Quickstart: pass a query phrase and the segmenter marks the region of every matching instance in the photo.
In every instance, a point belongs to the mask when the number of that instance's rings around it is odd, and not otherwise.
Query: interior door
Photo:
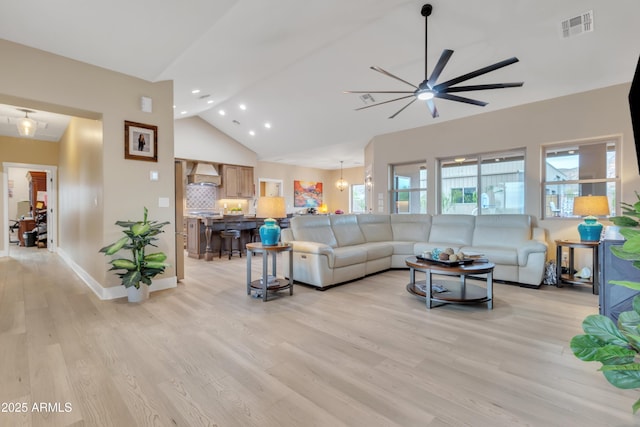
[[[175,230],[176,228],[175,237],[175,262],[177,281],[184,279],[184,253],[185,241],[184,218],[185,194],[185,189],[186,179],[184,175],[184,163],[180,160],[175,160],[174,164],[175,174],[175,215],[176,221]]]

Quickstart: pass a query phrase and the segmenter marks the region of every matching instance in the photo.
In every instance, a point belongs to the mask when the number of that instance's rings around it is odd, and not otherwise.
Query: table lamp
[[[264,218],[264,225],[261,226],[259,231],[261,240],[263,246],[273,246],[278,244],[280,237],[281,230],[277,222],[276,218],[286,218],[285,200],[284,197],[259,197],[256,209],[256,218]]]
[[[597,220],[596,216],[604,216],[609,214],[609,204],[607,196],[582,196],[574,198],[573,215],[585,216],[584,221],[577,226],[581,241],[593,242],[594,241],[599,241],[603,226]]]

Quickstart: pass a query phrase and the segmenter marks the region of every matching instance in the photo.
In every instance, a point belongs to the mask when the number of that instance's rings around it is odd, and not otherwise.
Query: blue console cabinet
[[[614,240],[604,239],[600,241],[599,256],[599,262],[600,266],[599,273],[600,292],[599,297],[599,313],[608,317],[617,322],[618,317],[621,312],[632,310],[632,300],[639,292],[623,286],[609,284],[610,280],[627,280],[640,282],[640,270],[633,267],[631,261],[623,260],[613,255],[610,250],[611,246],[621,246],[625,240]]]

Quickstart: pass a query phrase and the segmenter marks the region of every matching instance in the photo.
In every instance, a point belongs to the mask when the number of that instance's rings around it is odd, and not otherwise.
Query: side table
[[[251,295],[251,289],[258,289],[262,290],[262,297],[263,301],[267,301],[268,293],[282,290],[289,289],[289,294],[293,295],[293,255],[292,246],[280,243],[276,245],[264,246],[260,242],[246,243],[247,255],[247,295]],[[276,255],[281,252],[287,252],[289,256],[289,265],[288,280],[277,277],[277,260]],[[257,280],[251,280],[251,265],[253,253],[261,253],[263,258],[262,274],[262,278]],[[270,279],[268,272],[268,259],[270,256],[272,260],[272,273],[273,281],[269,283]]]
[[[562,287],[562,283],[573,284],[584,284],[592,286],[592,293],[598,295],[599,293],[599,285],[598,281],[599,273],[599,265],[598,256],[599,242],[560,240],[555,240],[556,250],[557,287]],[[590,279],[578,278],[574,277],[574,248],[592,249],[592,273]],[[568,248],[568,270],[566,274],[562,274],[562,264],[563,248]]]

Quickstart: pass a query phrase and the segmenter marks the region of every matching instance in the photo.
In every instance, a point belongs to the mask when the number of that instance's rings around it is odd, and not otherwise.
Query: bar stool
[[[219,258],[221,258],[223,252],[228,253],[229,260],[235,252],[242,258],[242,251],[240,239],[241,233],[239,229],[233,227],[238,225],[237,221],[233,218],[229,218],[225,215],[223,218],[225,228],[220,233],[221,241],[220,243]],[[237,249],[234,249],[233,241],[237,241]]]

